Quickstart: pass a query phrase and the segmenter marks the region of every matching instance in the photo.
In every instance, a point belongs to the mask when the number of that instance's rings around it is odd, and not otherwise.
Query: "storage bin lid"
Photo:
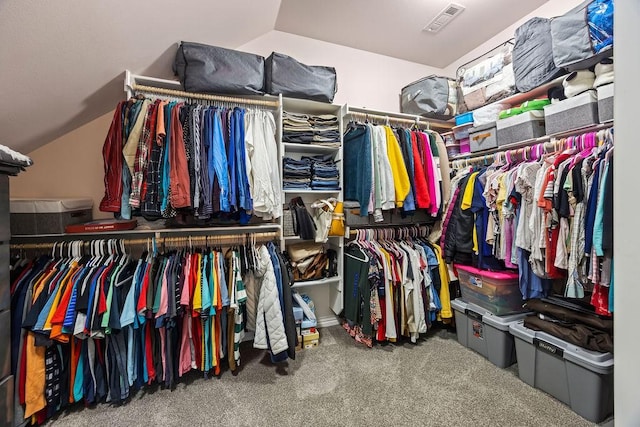
[[[486,277],[496,280],[508,281],[519,280],[518,272],[504,271],[495,271],[481,270],[471,266],[462,265],[458,264],[454,264],[454,268],[457,270],[461,270],[467,273],[479,276]]]
[[[532,111],[527,111],[520,114],[503,119],[497,120],[496,125],[497,129],[500,130],[513,126],[519,125],[527,122],[536,121],[544,121],[544,112],[540,110],[530,110]]]
[[[479,126],[475,126],[469,129],[469,132],[472,133],[486,130],[491,129],[496,127],[496,122],[494,121],[495,122],[491,122],[483,124]]]
[[[550,115],[558,113],[577,107],[591,103],[597,102],[597,96],[596,91],[590,90],[570,98],[545,106],[544,109],[545,115]]]
[[[10,201],[10,213],[61,213],[89,209],[93,209],[93,200],[88,198],[41,198],[37,199],[33,198],[12,198]]]
[[[473,122],[469,122],[469,123],[462,124],[451,128],[453,132],[458,132],[464,130],[470,129],[473,125]]]
[[[597,89],[597,93],[599,101],[601,99],[609,98],[614,96],[614,83],[611,83],[606,85],[600,86]]]
[[[612,353],[601,353],[585,349],[567,342],[561,339],[541,331],[536,331],[525,327],[522,320],[509,324],[510,333],[515,337],[535,346],[541,350],[555,355],[598,374],[608,374],[613,371],[614,359]]]
[[[464,314],[502,331],[509,331],[510,324],[519,321],[531,313],[522,313],[512,314],[504,316],[498,316],[486,309],[474,304],[466,302],[459,298],[450,302],[453,309]]]

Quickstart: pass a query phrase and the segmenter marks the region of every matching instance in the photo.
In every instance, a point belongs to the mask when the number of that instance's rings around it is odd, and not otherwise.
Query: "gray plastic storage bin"
[[[559,102],[548,105],[544,107],[546,134],[552,134],[564,132],[595,124],[599,122],[597,96],[595,91],[590,90],[583,93]]]
[[[519,142],[541,137],[545,135],[545,124],[544,113],[541,111],[527,111],[527,112],[500,120],[496,121],[497,136],[498,146]]]
[[[86,199],[78,198],[76,199],[69,198],[65,199],[11,199],[10,203],[11,219],[11,235],[53,234],[65,233],[65,227],[68,225],[80,224],[92,221],[92,211],[93,203],[92,199]]]
[[[496,123],[492,122],[477,127],[473,127],[469,129],[470,146],[471,152],[476,152],[498,147],[496,128]]]
[[[516,362],[516,357],[513,337],[509,332],[509,325],[521,319],[527,315],[526,313],[504,316],[497,316],[486,310],[476,305],[467,303],[459,298],[450,302],[454,310],[457,332],[457,339],[460,344],[477,352],[486,358],[495,365],[501,368],[506,368]]]
[[[603,420],[613,413],[613,373],[614,363],[613,354],[590,351],[566,342],[546,333],[524,327],[523,320],[510,324],[510,332],[514,336],[520,377],[524,382],[549,394],[571,407],[573,411],[592,422],[597,423]]]
[[[599,123],[605,123],[614,120],[614,82],[597,88],[598,103],[598,107]]]

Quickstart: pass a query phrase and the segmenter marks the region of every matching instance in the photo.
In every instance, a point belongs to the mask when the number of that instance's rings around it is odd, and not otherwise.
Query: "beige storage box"
[[[64,233],[67,225],[79,224],[92,221],[93,199],[79,198],[49,199],[44,198],[40,199],[11,199],[10,204],[11,235],[57,234]]]

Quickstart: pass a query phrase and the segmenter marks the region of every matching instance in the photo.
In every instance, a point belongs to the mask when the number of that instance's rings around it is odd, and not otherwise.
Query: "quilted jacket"
[[[273,354],[277,354],[288,349],[288,345],[275,275],[269,252],[265,246],[261,246],[259,250],[259,258],[255,273],[257,281],[261,282],[256,313],[256,329],[254,339],[254,347],[260,349],[271,349]]]

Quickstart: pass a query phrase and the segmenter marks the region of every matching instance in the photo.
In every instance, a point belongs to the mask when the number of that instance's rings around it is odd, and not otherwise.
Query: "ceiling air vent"
[[[443,28],[455,17],[464,11],[465,7],[455,3],[451,3],[440,12],[428,25],[423,28],[423,32],[424,31],[432,33],[437,33]]]

